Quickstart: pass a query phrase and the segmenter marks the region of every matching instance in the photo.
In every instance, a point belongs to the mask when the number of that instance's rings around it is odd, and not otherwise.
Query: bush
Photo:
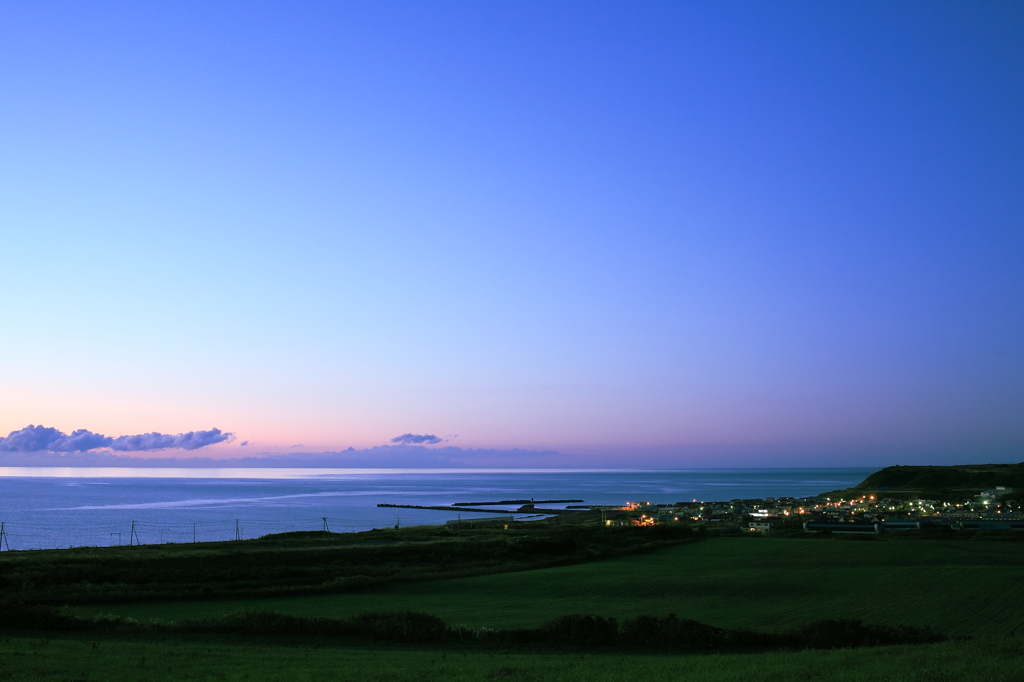
[[[443,620],[433,615],[410,611],[401,612],[368,612],[359,614],[347,620],[352,629],[351,634],[384,641],[409,643],[417,642],[441,641],[452,636],[452,631]]]
[[[545,622],[540,629],[543,641],[555,644],[564,644],[578,646],[594,646],[616,644],[618,640],[618,630],[616,619],[592,615],[570,614]]]
[[[3,615],[2,624],[3,628],[58,631],[80,631],[89,629],[92,624],[87,620],[70,616],[55,608],[29,606],[18,603],[5,603],[0,606],[0,611]]]
[[[660,648],[701,650],[719,648],[729,643],[729,631],[688,619],[679,619],[674,613],[664,617],[644,615],[625,621],[622,628],[622,642],[630,645]]]
[[[928,628],[909,626],[866,625],[859,619],[829,619],[816,621],[800,626],[787,633],[792,640],[791,645],[797,648],[809,648],[822,649],[864,647],[901,644],[921,644],[942,641],[947,638]]]

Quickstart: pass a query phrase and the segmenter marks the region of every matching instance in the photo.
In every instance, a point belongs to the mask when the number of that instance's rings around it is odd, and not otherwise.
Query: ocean
[[[143,543],[210,541],[253,538],[272,533],[328,528],[334,532],[352,532],[399,525],[439,524],[458,517],[466,519],[490,515],[376,507],[380,503],[432,506],[509,499],[582,499],[588,504],[623,504],[628,501],[664,503],[790,496],[801,497],[855,485],[875,470],[871,468],[715,469],[663,471],[531,470],[211,469],[69,468],[0,467],[0,521],[3,525],[2,551]]]

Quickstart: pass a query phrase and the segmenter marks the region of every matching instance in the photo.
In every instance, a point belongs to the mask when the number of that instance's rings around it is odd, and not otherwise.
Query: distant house
[[[752,533],[765,534],[773,532],[773,524],[770,522],[749,522],[747,531]]]
[[[1013,487],[997,486],[994,489],[986,490],[980,493],[977,497],[984,499],[996,499],[1015,491]]]

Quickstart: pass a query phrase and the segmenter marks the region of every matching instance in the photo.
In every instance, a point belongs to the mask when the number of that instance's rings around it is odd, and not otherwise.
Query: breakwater
[[[559,509],[545,509],[530,506],[528,509],[522,508],[515,510],[491,509],[470,508],[459,506],[428,506],[404,504],[380,503],[376,507],[383,508],[388,508],[411,509],[456,512],[467,512],[497,514],[506,514],[525,513],[545,515],[555,515],[559,514],[572,513],[577,510]]]

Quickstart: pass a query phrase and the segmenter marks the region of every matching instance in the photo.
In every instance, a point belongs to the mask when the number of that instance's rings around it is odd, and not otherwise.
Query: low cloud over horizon
[[[442,442],[441,438],[433,434],[425,434],[421,435],[417,434],[407,433],[393,438],[389,441],[394,444],[411,445],[430,445]]]
[[[174,449],[194,450],[210,445],[233,440],[235,434],[223,432],[217,428],[206,431],[193,431],[171,435],[154,432],[142,434],[111,437],[84,429],[75,430],[69,435],[55,428],[31,424],[25,428],[9,433],[7,437],[0,438],[0,452],[82,452],[99,449],[108,449],[119,452],[135,452]]]
[[[525,464],[534,467],[542,461],[548,466],[554,465],[551,459],[561,454],[550,450],[463,448],[454,446],[428,447],[421,443],[380,445],[360,450],[351,447],[343,451],[305,452],[255,452],[243,457],[216,457],[170,453],[166,455],[141,457],[123,447],[115,453],[110,446],[94,450],[69,449],[72,444],[61,440],[74,438],[53,429],[44,431],[42,441],[28,442],[33,438],[39,438],[42,427],[29,427],[13,433],[14,440],[0,438],[0,462],[5,466],[66,466],[171,467],[306,467],[377,468],[437,468],[516,467]],[[220,439],[232,436],[215,429],[209,432],[193,432],[193,446],[197,436],[211,434]],[[51,432],[56,432],[56,439],[46,441]],[[180,434],[176,437],[186,437],[190,434]],[[146,434],[159,437],[163,434]]]

